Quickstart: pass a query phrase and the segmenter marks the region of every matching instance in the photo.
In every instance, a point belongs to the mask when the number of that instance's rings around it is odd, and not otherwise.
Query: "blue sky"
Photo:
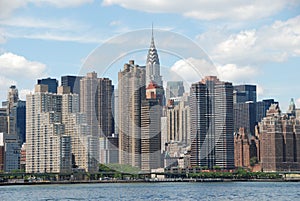
[[[133,51],[129,54],[120,54],[107,76],[116,79],[117,72],[129,58],[134,58],[140,65],[144,65],[147,49],[150,45],[151,33],[151,24],[154,23],[154,34],[162,65],[167,71],[181,76],[189,83],[199,80],[202,76],[196,76],[190,65],[200,69],[202,75],[216,73],[223,80],[230,81],[236,84],[252,83],[258,85],[258,98],[273,98],[279,101],[282,109],[286,111],[290,98],[294,98],[300,108],[300,85],[298,79],[300,72],[299,68],[300,60],[300,1],[294,0],[262,0],[244,1],[204,0],[194,1],[166,0],[140,1],[126,0],[106,0],[102,1],[86,0],[0,0],[0,100],[6,99],[7,89],[12,84],[16,84],[23,99],[26,93],[31,92],[37,79],[50,76],[59,79],[61,75],[84,73],[83,69],[89,62],[89,56],[96,52],[101,52],[101,58],[114,58],[107,55],[114,54],[115,50],[104,52],[103,48],[123,37],[128,37],[122,42],[123,47],[133,43],[139,44],[131,47]],[[110,61],[94,63],[97,68],[106,68]],[[196,43],[199,48],[186,50]],[[177,52],[178,56],[171,55],[170,52]],[[201,54],[206,53],[206,58]],[[187,42],[190,46],[185,46]]]

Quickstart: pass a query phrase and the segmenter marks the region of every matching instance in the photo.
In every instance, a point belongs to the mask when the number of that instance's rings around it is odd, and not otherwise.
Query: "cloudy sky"
[[[16,84],[23,99],[26,93],[31,91],[38,78],[49,77],[54,77],[60,80],[60,76],[70,74],[76,75],[81,73],[83,67],[89,65],[94,66],[89,57],[106,58],[102,68],[113,64],[118,71],[123,65],[131,57],[144,66],[146,50],[150,46],[151,32],[151,24],[154,23],[154,32],[156,43],[160,56],[161,65],[169,71],[184,77],[189,83],[199,80],[203,75],[216,73],[222,80],[230,81],[236,84],[244,84],[249,83],[258,85],[258,99],[273,98],[279,101],[283,110],[287,109],[290,98],[294,98],[300,108],[300,84],[299,80],[300,70],[300,0],[256,0],[250,1],[200,0],[196,1],[190,0],[154,0],[150,1],[142,0],[105,0],[101,1],[93,0],[0,0],[0,100],[5,100],[8,87],[12,84]],[[188,66],[193,66],[200,69],[201,76],[195,76],[195,71]],[[112,79],[116,78],[116,70],[110,70]],[[117,43],[124,47],[109,45]],[[136,43],[140,45],[129,46]],[[99,66],[99,62],[93,64]],[[114,53],[113,57],[108,55]]]

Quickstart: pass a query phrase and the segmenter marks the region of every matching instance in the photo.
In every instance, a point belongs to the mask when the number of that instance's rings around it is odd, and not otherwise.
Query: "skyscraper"
[[[146,76],[145,68],[134,64],[132,59],[129,63],[124,65],[124,69],[118,73],[118,110],[119,148],[119,164],[128,164],[132,166],[141,167],[141,108],[142,102],[145,98],[145,74]]]
[[[256,105],[254,102],[250,101],[248,102],[244,102],[236,103],[233,105],[234,113],[234,132],[239,132],[239,130],[242,126],[246,131],[245,132],[249,133],[252,137],[255,133],[256,117]]]
[[[233,102],[236,103],[242,103],[246,102],[251,101],[255,103],[257,100],[256,89],[256,85],[236,85],[235,87],[234,85],[233,95]]]
[[[101,135],[106,137],[111,136],[114,131],[113,110],[113,105],[114,87],[112,84],[112,80],[111,80],[107,78],[98,78],[97,96],[96,109],[96,113],[100,128]]]
[[[98,162],[96,157],[99,153],[95,147],[97,147],[98,137],[92,136],[90,131],[90,127],[87,122],[86,114],[79,112],[79,95],[70,93],[70,88],[67,86],[60,86],[58,89],[58,93],[62,98],[62,122],[65,126],[65,134],[71,138],[72,156],[72,167],[75,168],[83,169],[87,172],[94,172],[98,171]]]
[[[92,72],[88,74],[80,80],[80,111],[86,115],[87,124],[89,125],[91,129],[90,132],[91,136],[97,138],[97,143],[93,145],[95,145],[93,153],[95,153],[94,157],[99,163],[100,157],[99,137],[108,137],[112,135],[114,127],[114,123],[112,114],[113,110],[113,93],[114,87],[111,80],[107,78],[98,78],[96,72]]]
[[[178,97],[183,96],[184,92],[185,92],[184,89],[183,81],[168,81],[167,83],[166,94],[166,98],[167,102],[170,98],[174,97]]]
[[[159,86],[152,82],[151,81],[146,90],[146,99],[142,101],[141,112],[141,169],[145,171],[150,171],[151,169],[155,169],[161,167],[161,118],[162,114],[161,99],[161,91],[163,91],[163,87]]]
[[[61,86],[69,86],[70,88],[70,92],[73,93],[81,95],[80,94],[80,80],[84,77],[82,76],[74,76],[69,75],[65,76],[62,76],[61,79]]]
[[[49,86],[48,87],[49,94],[50,93],[57,93],[58,82],[59,81],[54,78],[52,78],[48,77],[50,78],[39,79],[37,80],[37,84],[41,84]]]
[[[223,169],[230,169],[234,168],[233,119],[233,87],[231,83],[219,81],[218,77],[212,76],[206,77],[200,82],[192,84],[190,94],[190,105],[191,127],[191,166],[205,166],[211,169],[213,169],[216,165]]]
[[[163,86],[161,74],[160,76],[160,64],[158,55],[157,50],[155,46],[153,32],[153,27],[152,29],[152,35],[150,48],[149,48],[147,57],[146,66],[146,86],[148,86],[149,85],[151,81],[155,83],[159,86]]]
[[[8,133],[11,134],[17,135],[21,144],[25,142],[26,138],[26,102],[24,101],[19,100],[18,91],[16,87],[17,86],[12,85],[9,89],[7,98],[6,105],[8,120],[7,119],[8,127]]]
[[[274,99],[265,99],[256,103],[256,125],[259,121],[260,123],[265,116],[266,118],[266,115],[267,111],[272,104],[278,104],[278,102],[275,102]]]
[[[256,90],[256,85],[236,85],[238,86],[234,86],[233,96],[234,118],[234,130],[237,134],[242,126],[246,131],[244,131],[251,134],[249,135],[254,135],[254,133],[256,122],[256,103],[257,99]]]
[[[26,97],[26,142],[27,146],[26,151],[26,172],[31,173],[50,173],[71,172],[71,160],[72,156],[71,151],[71,138],[65,134],[65,126],[62,122],[62,96],[48,92],[48,85],[35,85],[35,94],[28,94]]]
[[[87,124],[91,126],[91,135],[99,137],[99,125],[97,117],[97,102],[98,104],[97,95],[98,82],[97,73],[95,72],[89,72],[85,77],[80,80],[80,111],[85,114],[86,114],[87,120]]]

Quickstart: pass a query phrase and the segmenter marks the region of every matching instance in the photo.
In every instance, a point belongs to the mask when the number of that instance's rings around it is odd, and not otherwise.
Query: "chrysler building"
[[[149,85],[151,81],[159,86],[161,86],[163,85],[162,80],[162,78],[160,74],[160,65],[159,58],[157,52],[157,50],[154,43],[153,29],[153,25],[152,28],[152,36],[151,43],[150,47],[148,51],[146,67],[146,86],[148,86]]]

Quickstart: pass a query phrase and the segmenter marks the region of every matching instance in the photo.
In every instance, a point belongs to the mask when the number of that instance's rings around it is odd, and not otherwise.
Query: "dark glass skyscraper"
[[[255,103],[257,100],[256,85],[237,85],[235,86],[234,87],[234,92],[233,90],[234,98],[233,96],[234,103],[239,103],[244,102],[251,101]]]
[[[192,84],[190,94],[191,137],[191,166],[205,166],[211,169],[217,166],[223,169],[230,169],[234,168],[234,146],[233,142],[234,138],[233,131],[233,87],[231,83],[219,81],[218,77],[212,76],[205,77],[201,82]]]
[[[245,130],[245,132],[249,133],[254,136],[254,132],[256,123],[256,102],[257,100],[256,85],[236,85],[238,86],[234,86],[233,96],[234,108],[234,131],[237,133],[242,126]]]
[[[62,76],[61,79],[61,86],[68,86],[70,87],[70,91],[71,93],[80,94],[80,80],[84,77],[80,76],[74,76],[68,75],[66,76]]]
[[[274,99],[265,99],[256,103],[256,123],[261,122],[264,117],[266,117],[266,115],[267,111],[272,104],[278,104],[278,102],[275,102]]]
[[[48,87],[48,92],[51,93],[57,93],[58,82],[59,81],[54,78],[52,78],[48,77],[50,78],[39,79],[37,80],[37,84],[41,84],[49,86]]]

